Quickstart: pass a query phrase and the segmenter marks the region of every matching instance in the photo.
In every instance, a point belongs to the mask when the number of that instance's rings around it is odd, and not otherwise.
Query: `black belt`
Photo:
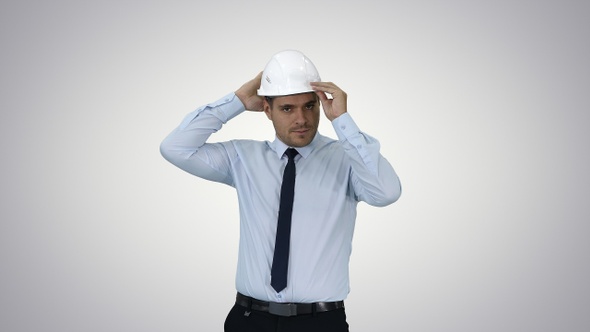
[[[236,300],[236,304],[252,310],[259,311],[268,312],[275,315],[284,316],[293,316],[305,314],[309,314],[329,311],[344,308],[344,301],[328,302],[302,303],[287,303],[267,302],[258,300],[244,295],[240,293],[237,293]]]

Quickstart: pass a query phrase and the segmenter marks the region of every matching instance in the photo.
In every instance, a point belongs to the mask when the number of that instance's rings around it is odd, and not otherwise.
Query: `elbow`
[[[402,189],[401,188],[401,184],[398,180],[395,185],[396,186],[392,186],[393,189],[388,192],[388,205],[392,204],[399,200],[399,197],[400,199]]]
[[[161,156],[168,161],[172,160],[171,159],[171,150],[169,144],[167,144],[167,140],[164,140],[160,145],[159,149],[160,151]]]
[[[377,207],[384,207],[392,204],[396,202],[400,198],[401,194],[401,185],[398,179],[393,183],[384,184],[370,196],[372,198],[366,202],[371,205]]]
[[[382,207],[390,205],[396,202],[400,198],[401,194],[401,184],[398,182],[394,184],[387,186],[384,189],[382,197],[378,200],[376,206]]]
[[[396,173],[389,163],[382,159],[379,169],[378,181],[372,191],[373,191],[374,195],[372,195],[373,202],[371,205],[382,207],[395,203],[400,198],[402,189],[400,180]]]
[[[178,166],[180,164],[185,161],[185,160],[179,152],[179,151],[178,147],[174,146],[171,141],[167,138],[161,143],[159,148],[161,156],[166,160],[171,163]]]

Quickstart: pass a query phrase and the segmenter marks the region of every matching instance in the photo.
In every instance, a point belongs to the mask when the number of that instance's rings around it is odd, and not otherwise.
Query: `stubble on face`
[[[277,137],[284,143],[293,147],[302,147],[308,145],[314,138],[318,128],[319,122],[319,101],[317,95],[312,92],[301,94],[276,97],[270,102],[265,102],[265,112],[267,116],[273,123]]]

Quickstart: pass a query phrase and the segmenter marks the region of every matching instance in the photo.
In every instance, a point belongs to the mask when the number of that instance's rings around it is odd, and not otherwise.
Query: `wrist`
[[[341,113],[335,114],[333,114],[329,116],[327,116],[330,121],[332,122],[334,121],[344,114],[347,113],[346,111]]]
[[[246,94],[242,91],[239,91],[242,89],[239,89],[234,92],[234,93],[236,96],[245,107],[246,105],[247,99],[248,99]]]

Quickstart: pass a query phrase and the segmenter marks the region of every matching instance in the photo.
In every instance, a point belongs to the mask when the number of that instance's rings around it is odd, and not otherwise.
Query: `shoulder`
[[[244,148],[261,149],[265,149],[270,148],[270,142],[268,141],[263,141],[247,139],[235,139],[228,142],[237,148]]]
[[[269,141],[263,141],[247,139],[237,139],[226,142],[231,144],[233,148],[241,158],[245,158],[250,157],[259,156],[270,153],[273,153],[274,151]]]
[[[316,143],[318,148],[341,149],[342,147],[339,140],[335,139],[319,134],[317,138],[317,143]]]
[[[342,144],[339,140],[328,137],[322,135],[318,135],[316,143],[314,150],[319,154],[324,155],[328,155],[331,157],[343,156],[345,153],[344,148]]]

